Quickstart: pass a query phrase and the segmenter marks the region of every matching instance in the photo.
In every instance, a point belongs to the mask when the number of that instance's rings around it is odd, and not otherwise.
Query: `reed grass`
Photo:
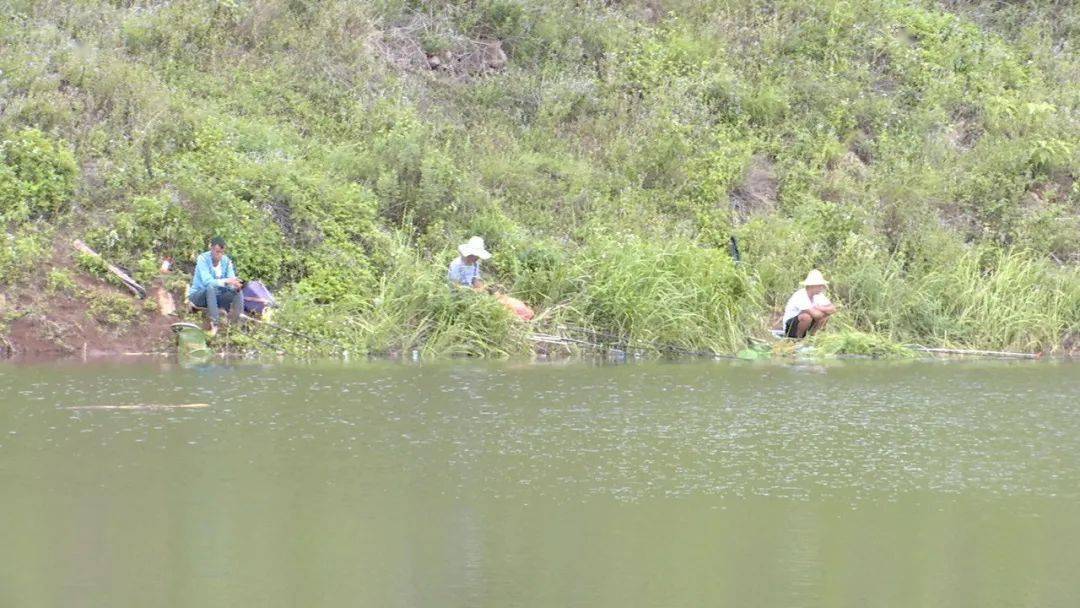
[[[896,341],[968,348],[1053,352],[1080,329],[1080,273],[1075,268],[1061,267],[1029,252],[976,247],[961,251],[947,265],[905,273],[902,261],[894,258],[862,267],[838,279],[847,297],[849,326],[880,333]]]
[[[574,262],[578,290],[567,294],[563,311],[556,316],[557,320],[626,336],[634,340],[695,350],[733,352],[744,344],[747,336],[759,325],[761,299],[746,273],[735,265],[726,252],[680,240],[663,243],[642,242],[635,239],[601,239],[587,245]]]

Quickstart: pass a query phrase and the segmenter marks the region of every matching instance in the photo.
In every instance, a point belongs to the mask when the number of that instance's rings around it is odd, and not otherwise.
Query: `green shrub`
[[[516,38],[525,20],[525,13],[520,3],[511,0],[482,0],[474,4],[475,8],[467,13],[462,20],[462,29],[470,35],[479,38],[487,38],[503,40]]]
[[[310,252],[305,258],[305,277],[296,284],[296,293],[315,304],[348,303],[351,308],[358,309],[367,308],[372,300],[376,279],[363,250],[354,244],[341,243],[333,246],[324,246]]]
[[[48,258],[53,235],[49,232],[44,232],[32,227],[18,227],[14,231],[0,232],[0,285],[10,285],[18,283],[29,276],[38,265],[28,261],[40,261]]]
[[[201,247],[200,240],[191,228],[192,219],[170,192],[163,192],[153,196],[135,196],[125,206],[113,213],[107,225],[92,229],[88,240],[101,250],[126,253],[173,254]]]
[[[49,137],[35,129],[25,129],[0,142],[0,217],[17,221],[59,213],[67,209],[74,194],[78,168],[73,153],[62,143]]]
[[[49,271],[46,282],[46,286],[49,291],[53,293],[62,293],[73,294],[77,291],[77,286],[69,272],[63,269],[55,268]]]

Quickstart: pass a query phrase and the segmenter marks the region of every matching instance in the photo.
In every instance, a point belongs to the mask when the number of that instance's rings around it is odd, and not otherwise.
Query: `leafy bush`
[[[201,245],[190,229],[192,221],[188,213],[168,191],[152,196],[138,196],[131,199],[126,207],[113,214],[108,225],[95,228],[87,239],[103,251],[125,252],[172,253],[179,251],[188,251]]]
[[[32,227],[20,227],[10,232],[0,232],[0,285],[9,285],[14,284],[27,277],[35,269],[35,265],[27,261],[39,261],[48,257],[49,247],[53,234],[46,232],[40,231]]]
[[[303,296],[307,301],[316,304],[347,303],[351,308],[362,309],[370,305],[376,280],[364,251],[355,245],[346,243],[330,246],[324,246],[311,252],[306,258],[305,277],[296,284],[296,293]]]
[[[37,129],[24,129],[0,142],[0,217],[17,221],[59,213],[68,208],[75,190],[78,168],[73,154],[64,144],[48,137]]]
[[[46,286],[49,291],[53,293],[63,293],[72,294],[77,290],[77,286],[69,272],[62,269],[53,269],[49,271],[46,282]]]
[[[506,39],[513,39],[518,35],[525,19],[525,12],[520,4],[511,0],[483,0],[475,4],[476,8],[468,12],[462,20],[462,29],[472,36],[481,38]]]

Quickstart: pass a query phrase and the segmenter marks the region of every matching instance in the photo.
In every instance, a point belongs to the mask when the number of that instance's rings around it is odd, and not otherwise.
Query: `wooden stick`
[[[138,297],[145,300],[147,294],[144,288],[121,269],[103,259],[99,254],[88,247],[85,243],[77,239],[73,242],[73,246],[79,251],[90,256],[101,260],[109,271],[120,279],[122,283]]]
[[[930,353],[963,355],[992,357],[1013,358],[1038,359],[1042,355],[1035,353],[1025,353],[1001,351],[975,350],[971,350],[940,348],[931,348],[919,346],[911,346],[911,348],[918,351]]]
[[[202,403],[194,403],[192,404],[142,404],[120,405],[101,405],[71,406],[64,408],[70,410],[146,410],[169,409],[186,409],[207,408],[210,404]]]

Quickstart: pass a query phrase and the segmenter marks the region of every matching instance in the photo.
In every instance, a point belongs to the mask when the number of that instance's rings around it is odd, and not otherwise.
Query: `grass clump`
[[[86,293],[89,315],[101,323],[114,328],[127,329],[139,316],[139,309],[130,297],[106,292]]]
[[[916,356],[915,351],[901,344],[896,343],[881,335],[868,333],[852,330],[840,330],[838,331],[825,331],[815,335],[806,340],[806,344],[813,347],[816,352],[826,355],[852,355],[867,356],[875,358],[890,358],[894,359],[911,358]]]
[[[383,274],[364,294],[318,305],[313,294],[298,293],[286,294],[284,307],[275,315],[275,321],[301,332],[315,340],[266,332],[291,351],[305,351],[317,354],[340,354],[346,350],[352,355],[408,354],[415,350],[424,357],[456,356],[501,357],[526,354],[528,350],[527,328],[488,294],[453,288],[446,282],[444,268],[433,265],[402,243],[397,243]]]
[[[78,291],[78,287],[70,272],[64,269],[54,268],[49,271],[46,281],[46,287],[50,293],[57,294],[65,293],[72,294]]]
[[[1020,351],[1054,351],[1078,326],[1077,314],[1080,310],[1080,273],[1074,268],[1062,268],[1027,251],[1008,251],[985,247],[957,250],[946,260],[924,269],[904,268],[903,259],[893,258],[876,263],[862,263],[837,279],[848,308],[842,317],[851,326],[868,328],[894,340],[910,343]]]
[[[630,237],[599,236],[568,259],[569,269],[543,291],[552,296],[547,305],[558,308],[551,317],[553,321],[611,333],[640,341],[694,350],[733,352],[757,326],[761,297],[746,274],[734,264],[725,251],[696,245],[686,240],[676,240],[669,243],[643,242]]]

